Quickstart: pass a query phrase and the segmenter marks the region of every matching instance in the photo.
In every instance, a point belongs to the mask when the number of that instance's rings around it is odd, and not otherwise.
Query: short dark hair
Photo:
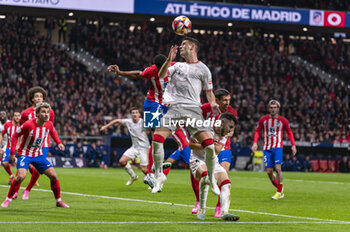
[[[47,96],[47,92],[41,87],[39,86],[35,86],[37,87],[33,87],[28,90],[27,95],[27,101],[31,104],[33,104],[32,98],[33,100],[35,93],[39,93],[38,92],[42,93],[43,97],[43,100],[45,100]]]
[[[195,44],[197,54],[199,52],[200,48],[200,42],[196,39],[192,37],[186,37],[182,40],[184,41],[187,40],[194,44]]]
[[[231,113],[227,112],[223,113],[222,113],[219,118],[220,119],[226,119],[232,121],[234,121],[235,125],[239,124],[238,123],[238,119]]]
[[[154,63],[159,71],[159,69],[160,69],[166,60],[167,58],[166,56],[162,54],[159,54],[155,56],[154,59]]]
[[[221,98],[222,97],[231,95],[230,94],[230,92],[228,90],[221,88],[214,91],[214,93],[215,97],[220,100]]]
[[[140,111],[137,107],[134,107],[130,108],[130,112],[129,110],[130,114],[133,110],[136,110],[140,112]]]

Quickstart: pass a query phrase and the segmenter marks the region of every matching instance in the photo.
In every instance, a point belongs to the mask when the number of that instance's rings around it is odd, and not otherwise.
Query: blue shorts
[[[266,169],[267,168],[272,168],[277,164],[281,164],[283,160],[283,148],[274,148],[272,149],[263,151],[264,155],[264,160]]]
[[[49,147],[43,147],[42,150],[43,154],[45,157],[46,159],[48,157]]]
[[[171,158],[175,160],[176,161],[183,161],[188,164],[189,164],[189,163],[191,152],[190,148],[187,145],[182,151],[178,150],[177,150],[168,157]]]
[[[231,150],[225,150],[221,151],[218,155],[218,159],[220,164],[223,162],[227,162],[231,164],[231,157],[232,155]]]
[[[10,150],[11,152],[10,148],[6,148],[6,150],[3,156],[3,158],[2,162],[10,162]],[[17,154],[14,155],[17,157]]]
[[[47,160],[47,158],[42,155],[36,157],[22,156],[24,155],[17,157],[17,169],[23,168],[27,170],[28,170],[29,163],[30,164],[32,164],[37,170],[40,174],[43,174],[44,171],[51,167],[53,167],[51,163]]]
[[[157,109],[159,109],[160,113],[164,114],[163,115],[167,112],[168,108],[168,107],[156,102],[154,102],[146,98],[146,99],[143,106],[143,112],[148,111],[152,113],[157,112]]]

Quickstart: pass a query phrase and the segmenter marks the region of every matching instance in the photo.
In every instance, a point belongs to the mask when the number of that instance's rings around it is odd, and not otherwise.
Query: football
[[[172,23],[172,27],[175,33],[179,35],[183,36],[191,32],[192,26],[192,24],[189,18],[185,16],[179,16],[175,18]]]

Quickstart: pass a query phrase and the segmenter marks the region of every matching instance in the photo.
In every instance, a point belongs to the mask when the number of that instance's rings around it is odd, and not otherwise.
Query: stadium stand
[[[348,45],[339,40],[335,45],[331,40],[311,42],[291,40],[283,36],[266,37],[258,31],[249,36],[244,29],[237,31],[226,31],[219,33],[209,32],[194,34],[203,43],[199,55],[203,62],[207,63],[213,74],[215,86],[229,89],[232,93],[232,105],[238,111],[240,122],[238,130],[238,141],[243,145],[251,145],[252,135],[257,119],[266,112],[265,105],[269,98],[278,98],[282,105],[281,114],[289,118],[296,140],[302,142],[332,142],[338,144],[349,142],[349,88],[337,82],[322,82],[319,77],[294,64],[288,59],[289,55],[295,54],[314,62],[321,67],[334,72],[340,67],[348,69],[347,51]],[[91,136],[100,135],[99,128],[107,119],[128,117],[128,109],[136,104],[141,109],[148,86],[147,81],[135,81],[137,92],[127,83],[122,82],[111,75],[96,71],[90,72],[80,63],[72,59],[39,31],[31,17],[8,16],[5,20],[0,20],[0,25],[3,30],[0,40],[0,71],[1,96],[0,103],[10,116],[15,108],[23,109],[27,106],[25,94],[29,87],[40,85],[49,91],[48,100],[56,111],[55,126],[60,135],[79,136]],[[87,20],[78,20],[68,35],[77,30],[83,32],[76,42],[76,36],[69,36],[71,44],[77,44],[77,48],[84,48],[96,57],[103,58],[106,64],[118,64],[122,70],[141,70],[152,63],[152,58],[159,53],[167,54],[169,44],[178,41],[169,29],[164,29],[162,33],[148,33],[157,31],[152,23],[132,24],[125,21],[111,27],[108,19],[101,19],[97,25],[89,24]],[[129,135],[125,128],[109,129],[105,134]],[[336,46],[343,52],[327,52]],[[318,58],[314,55],[320,44],[321,51]],[[327,62],[327,57],[331,57],[331,62]],[[316,172],[315,162],[311,162]],[[142,41],[148,41],[147,45]]]

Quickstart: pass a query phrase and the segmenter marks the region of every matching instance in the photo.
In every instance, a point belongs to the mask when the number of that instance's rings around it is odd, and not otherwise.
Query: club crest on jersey
[[[276,128],[275,127],[271,127],[269,128],[269,132],[268,136],[274,137],[278,136],[276,134]]]
[[[16,133],[19,133],[17,134],[21,133],[22,127],[24,126],[21,126],[17,128]]]

